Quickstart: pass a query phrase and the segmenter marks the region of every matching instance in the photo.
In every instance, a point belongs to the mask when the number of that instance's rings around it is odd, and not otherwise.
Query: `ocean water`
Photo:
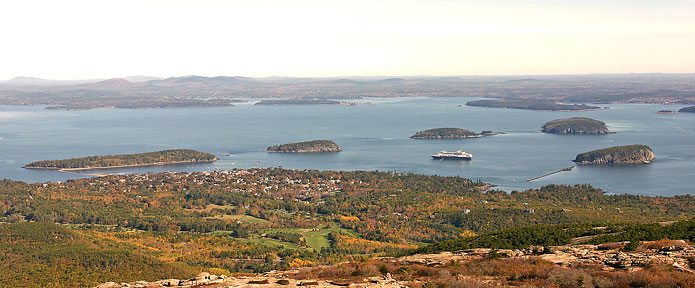
[[[579,112],[558,112],[468,107],[463,104],[476,98],[397,98],[393,99],[365,99],[369,104],[350,106],[255,106],[250,103],[221,108],[160,109],[98,109],[79,111],[46,110],[42,107],[0,106],[0,177],[28,182],[58,181],[87,176],[50,171],[21,169],[23,165],[33,161],[110,154],[136,153],[175,148],[189,148],[216,154],[220,160],[214,163],[110,170],[110,172],[135,173],[170,171],[192,171],[260,167],[279,167],[297,169],[343,170],[373,170],[407,172],[435,175],[457,175],[494,184],[505,191],[524,190],[550,184],[589,184],[614,194],[662,195],[695,194],[695,114],[660,115],[655,112],[666,109],[677,110],[682,106],[641,104],[600,105],[610,109]],[[528,183],[526,179],[570,166],[576,154],[595,149],[628,144],[646,144],[653,148],[657,158],[652,165],[626,166],[582,166]],[[540,128],[546,121],[577,116],[584,116],[604,121],[615,134],[605,135],[557,135],[541,133]],[[329,139],[339,144],[345,151],[326,154],[285,154],[263,152],[267,146],[312,139]],[[508,133],[477,139],[449,140],[417,140],[408,138],[417,131],[439,127],[457,127],[475,131],[490,130]],[[475,156],[472,161],[433,161],[429,155],[443,149],[467,151]]]

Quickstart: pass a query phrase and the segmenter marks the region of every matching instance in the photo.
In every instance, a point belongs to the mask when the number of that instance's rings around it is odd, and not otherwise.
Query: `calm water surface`
[[[443,175],[456,175],[492,183],[507,191],[535,188],[549,184],[590,184],[616,194],[664,195],[695,194],[695,114],[660,115],[654,112],[665,109],[676,110],[682,106],[635,104],[606,105],[611,109],[581,112],[549,112],[460,106],[474,98],[404,98],[400,99],[368,99],[369,105],[345,106],[257,106],[246,104],[222,108],[162,109],[99,109],[80,111],[57,111],[34,107],[0,106],[0,177],[29,182],[55,181],[84,176],[53,171],[26,170],[19,167],[32,161],[109,154],[137,153],[174,148],[189,148],[217,154],[221,160],[211,164],[187,165],[125,169],[118,172],[200,171],[205,170],[262,167],[279,167],[299,169],[342,170],[378,170]],[[571,161],[577,154],[594,149],[627,144],[647,144],[656,152],[657,159],[653,164],[627,167],[599,167],[583,166],[529,183],[525,179],[573,165]],[[604,121],[615,134],[605,135],[556,135],[541,133],[540,128],[546,121],[575,116],[584,116]],[[331,154],[284,154],[262,152],[267,146],[310,139],[328,139],[337,142],[345,151]],[[439,127],[458,127],[479,132],[483,130],[503,131],[507,134],[477,139],[453,140],[415,140],[407,138],[417,131]],[[452,150],[461,149],[476,155],[473,161],[432,161],[429,155],[443,149]]]

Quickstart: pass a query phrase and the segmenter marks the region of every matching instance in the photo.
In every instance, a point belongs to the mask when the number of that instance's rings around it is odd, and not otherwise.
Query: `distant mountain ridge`
[[[695,90],[692,86],[695,74],[663,74],[613,75],[596,75],[504,76],[411,76],[389,77],[385,76],[313,77],[296,78],[288,77],[253,78],[240,76],[219,76],[213,77],[194,75],[164,78],[145,76],[133,76],[121,78],[76,80],[50,80],[33,77],[20,77],[0,82],[0,105],[41,105],[63,109],[87,109],[99,107],[138,108],[190,107],[210,107],[225,106],[240,99],[320,99],[345,100],[371,97],[380,98],[415,97],[475,97],[483,100],[469,101],[468,105],[487,103],[497,107],[543,110],[566,110],[579,111],[601,108],[577,103],[649,103],[695,105]]]
[[[63,80],[45,79],[36,77],[20,76],[6,80],[0,80],[0,86],[43,86],[41,87],[50,86],[67,86],[80,85],[100,82],[119,79],[128,81],[129,82],[145,82],[163,79],[158,77],[146,76],[136,75],[138,76],[130,76],[121,78],[101,79],[100,78],[94,79]]]

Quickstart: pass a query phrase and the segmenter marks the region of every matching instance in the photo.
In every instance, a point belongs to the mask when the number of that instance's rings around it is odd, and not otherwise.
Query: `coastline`
[[[80,173],[77,171],[102,170],[112,169],[127,168],[141,167],[156,166],[162,166],[182,164],[197,163],[211,163],[220,159],[216,158],[210,160],[188,160],[180,161],[158,162],[138,164],[111,166],[84,167],[78,168],[67,168],[45,167],[28,167],[26,166],[20,167],[25,169],[44,170],[58,170],[59,172],[72,173],[76,173],[88,175],[92,175],[93,174]]]

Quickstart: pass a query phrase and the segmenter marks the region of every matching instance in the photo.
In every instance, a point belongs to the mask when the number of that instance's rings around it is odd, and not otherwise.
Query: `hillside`
[[[92,156],[59,160],[46,160],[33,162],[26,165],[22,168],[33,169],[89,169],[110,168],[134,166],[159,165],[183,163],[194,163],[211,162],[217,160],[213,154],[187,149],[173,149],[146,153],[96,156]]]
[[[695,196],[655,197],[628,195],[610,195],[587,185],[550,185],[539,189],[510,193],[491,190],[488,184],[463,178],[382,172],[263,169],[225,171],[118,175],[34,184],[0,179],[0,222],[20,224],[25,221],[59,223],[76,230],[68,230],[106,250],[115,247],[129,253],[171,264],[182,262],[198,271],[208,271],[214,274],[255,273],[334,263],[359,259],[364,256],[407,251],[415,247],[477,234],[487,240],[474,243],[494,247],[518,247],[532,243],[564,243],[568,237],[585,234],[581,223],[606,223],[610,230],[594,232],[607,236],[624,228],[612,227],[610,223],[647,223],[695,218]],[[118,281],[157,280],[149,277],[104,274],[99,282]],[[77,270],[41,272],[45,274],[55,273],[61,280],[76,276]],[[550,224],[568,225],[580,223],[569,232],[559,231]],[[32,266],[23,262],[15,262],[14,271],[30,271]],[[510,235],[510,242],[493,242],[489,235]],[[81,256],[80,263],[103,257],[90,255]],[[156,279],[185,278],[190,276],[177,276],[173,273]],[[539,226],[555,234],[543,234],[536,228],[523,228]],[[28,283],[41,277],[22,278]],[[58,263],[70,254],[51,260]],[[20,248],[25,246],[23,242],[17,242]],[[140,256],[126,256],[137,260]]]
[[[107,279],[114,281],[125,281],[138,279],[151,281],[171,277],[190,277],[196,274],[197,270],[185,264],[172,261],[166,262],[138,252],[131,246],[114,245],[112,241],[103,239],[93,242],[78,231],[66,228],[50,223],[31,223],[0,224],[0,261],[0,287],[83,287],[97,285]]]
[[[416,139],[455,139],[476,138],[480,138],[485,136],[468,130],[457,128],[434,128],[436,129],[431,129],[417,132],[409,138]]]
[[[544,124],[541,132],[557,134],[606,134],[611,133],[606,126],[604,122],[584,117],[576,117],[572,118],[561,119],[550,121]]]
[[[655,159],[655,155],[651,149],[645,145],[627,145],[625,146],[618,146],[595,150],[580,154],[577,155],[574,162],[584,165],[591,164],[649,164]]]

